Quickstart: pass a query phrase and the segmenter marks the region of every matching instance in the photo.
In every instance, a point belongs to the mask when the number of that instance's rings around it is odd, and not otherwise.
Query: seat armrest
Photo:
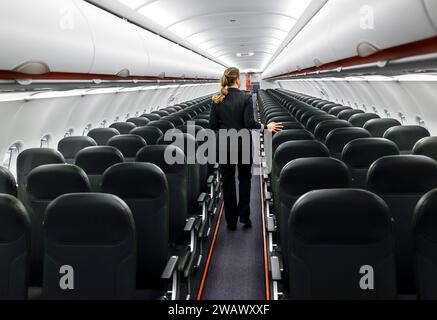
[[[204,202],[208,200],[208,195],[205,193],[201,193],[198,198],[197,201],[199,204],[203,204]]]
[[[178,271],[178,267],[179,257],[177,256],[171,256],[168,261],[166,266],[162,274],[161,278],[167,280],[173,279],[172,278],[174,273]]]
[[[273,233],[276,231],[276,224],[273,216],[269,216],[268,218],[267,216],[267,228],[268,232]]]
[[[276,256],[272,256],[270,260],[271,264],[271,268],[272,280],[275,281],[280,281],[282,280],[280,263],[279,259],[280,258]]]
[[[214,179],[216,178],[212,175],[210,176],[209,176],[207,180],[207,184],[208,186],[214,183]]]
[[[196,229],[197,226],[199,221],[201,220],[201,217],[194,216],[189,218],[188,218],[185,226],[184,229],[185,232],[190,232]]]

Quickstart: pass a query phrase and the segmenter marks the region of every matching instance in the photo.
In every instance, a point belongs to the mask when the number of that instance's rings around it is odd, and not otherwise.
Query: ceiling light
[[[254,56],[254,52],[248,52],[246,53],[236,53],[236,56],[241,57],[249,57]]]

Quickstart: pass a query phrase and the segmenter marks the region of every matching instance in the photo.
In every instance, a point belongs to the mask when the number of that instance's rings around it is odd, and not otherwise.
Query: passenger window
[[[405,124],[406,122],[406,118],[404,114],[400,112],[399,111],[398,115],[400,119],[401,124]]]
[[[377,108],[375,107],[373,107],[373,110],[375,114],[379,115],[379,112]]]
[[[64,138],[73,136],[74,132],[74,129],[70,129],[65,133]]]
[[[130,113],[128,113],[125,118],[126,120],[130,118]]]
[[[88,124],[85,128],[83,132],[83,136],[86,136],[91,129],[92,128],[92,124]]]
[[[135,117],[138,117],[139,116],[139,112],[138,111],[135,113]]]
[[[49,148],[51,137],[50,139],[50,135],[45,135],[45,136],[41,138],[40,143],[40,148]]]
[[[387,117],[387,118],[391,118],[391,113],[386,109],[385,108],[384,112]]]
[[[425,122],[421,117],[417,116],[416,119],[417,124],[422,127],[425,127],[426,129],[426,125]]]
[[[2,166],[6,168],[16,177],[16,163],[18,155],[21,149],[21,145],[17,143],[9,147],[7,151],[3,160]]]
[[[100,128],[105,128],[107,123],[107,120],[103,120],[100,125],[102,127]]]
[[[114,123],[120,122],[119,121],[120,117],[118,116],[114,119]]]

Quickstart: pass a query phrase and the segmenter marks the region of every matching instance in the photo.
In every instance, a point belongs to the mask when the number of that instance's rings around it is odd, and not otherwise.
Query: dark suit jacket
[[[242,129],[258,130],[262,129],[262,125],[254,120],[254,114],[252,96],[235,88],[229,88],[229,93],[222,103],[218,104],[213,103],[210,114],[210,129],[214,130],[225,129],[235,129],[238,131]]]
[[[255,121],[252,96],[235,88],[229,88],[229,93],[222,103],[218,104],[213,103],[210,114],[210,129],[217,131],[222,129],[227,130],[234,129],[238,131],[245,129],[249,131],[250,146],[252,145],[252,138],[249,130],[259,130],[263,129],[263,125]],[[252,152],[251,147],[248,151],[246,143],[239,138],[237,147],[233,147],[229,139],[228,140],[226,150],[219,150],[220,143],[218,138],[217,143],[217,154],[228,157],[232,154],[237,153],[238,155],[238,162],[241,162],[242,154],[247,154],[252,158]]]

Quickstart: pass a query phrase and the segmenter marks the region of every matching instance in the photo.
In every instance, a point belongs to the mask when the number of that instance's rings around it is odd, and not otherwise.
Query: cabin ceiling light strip
[[[264,71],[271,59],[286,39],[313,0],[294,0],[284,1],[281,8],[277,5],[273,10],[270,3],[266,1],[265,8],[257,5],[255,11],[251,12],[238,1],[226,3],[225,7],[222,11],[214,9],[214,3],[212,3],[210,12],[204,10],[204,6],[209,6],[208,0],[198,8],[194,6],[190,12],[191,16],[187,15],[185,10],[177,10],[180,0],[116,0],[134,14],[141,15],[146,19],[194,46],[200,54],[207,54],[225,65],[234,65],[243,70],[251,70]],[[260,34],[256,41],[249,44],[241,51],[236,50],[239,40],[243,44],[245,39],[252,39],[257,31],[265,31]],[[213,24],[217,19],[226,21],[229,25],[223,25],[220,29]],[[200,23],[203,19],[211,17],[211,24],[209,27],[209,21]],[[273,21],[274,25],[265,25],[266,19]],[[191,9],[193,1],[187,1],[186,5]],[[255,60],[247,60],[253,56],[260,57]],[[229,37],[234,34],[236,43],[232,43],[233,39]],[[268,44],[270,48],[267,53],[264,47]],[[159,33],[163,30],[154,30]],[[245,53],[253,53],[246,56]],[[242,32],[231,32],[237,30]]]

